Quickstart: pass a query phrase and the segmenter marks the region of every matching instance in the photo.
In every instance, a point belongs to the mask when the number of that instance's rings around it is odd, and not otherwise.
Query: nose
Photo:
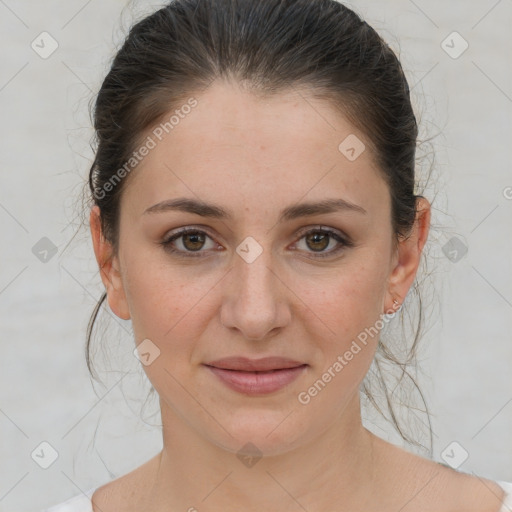
[[[244,338],[254,341],[264,340],[278,333],[290,322],[291,316],[290,308],[287,298],[287,288],[283,283],[284,279],[277,272],[272,269],[272,260],[270,251],[264,251],[255,260],[249,263],[237,254],[234,255],[233,267],[229,273],[221,310],[221,319],[222,325],[232,330],[237,330]]]

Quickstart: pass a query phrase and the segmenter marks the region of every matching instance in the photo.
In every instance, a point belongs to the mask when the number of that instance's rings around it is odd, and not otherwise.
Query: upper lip
[[[205,364],[211,366],[222,369],[244,371],[266,371],[282,369],[293,368],[305,365],[305,363],[287,358],[279,357],[268,357],[257,359],[252,359],[239,356],[234,357],[228,357],[216,360]]]

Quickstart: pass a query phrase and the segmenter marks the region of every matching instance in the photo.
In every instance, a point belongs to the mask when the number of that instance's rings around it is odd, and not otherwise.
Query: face
[[[234,453],[249,440],[265,453],[280,453],[305,443],[344,422],[359,421],[358,390],[376,351],[380,315],[390,310],[395,296],[402,302],[414,278],[428,227],[428,212],[418,232],[396,249],[391,224],[390,194],[367,147],[354,161],[338,150],[340,143],[350,135],[366,140],[329,102],[291,91],[262,100],[232,84],[218,83],[197,97],[197,104],[162,140],[158,142],[131,175],[121,201],[119,243],[117,255],[100,236],[96,210],[91,213],[91,225],[96,252],[111,309],[122,318],[131,318],[137,345],[144,341],[145,370],[160,398],[164,421],[190,429],[205,439]]]

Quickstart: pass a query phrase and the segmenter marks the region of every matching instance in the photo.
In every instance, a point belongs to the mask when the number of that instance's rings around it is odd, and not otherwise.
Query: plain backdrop
[[[80,194],[93,155],[90,144],[92,133],[88,107],[109,67],[110,61],[133,20],[157,9],[157,3],[114,0],[50,0],[46,1],[0,0],[0,39],[2,50],[0,73],[0,218],[1,232],[0,255],[1,380],[0,393],[0,511],[39,510],[128,472],[157,453],[161,444],[156,401],[143,404],[149,388],[132,353],[130,323],[112,319],[96,357],[105,385],[91,384],[84,358],[85,331],[89,315],[102,289],[87,228],[80,228]],[[457,469],[494,479],[512,481],[512,150],[511,2],[490,0],[465,1],[383,0],[346,3],[369,22],[399,54],[408,79],[424,140],[433,138],[424,148],[418,172],[433,165],[433,180],[426,195],[433,203],[433,224],[428,249],[428,306],[433,306],[420,354],[418,380],[432,414],[434,459],[446,462],[446,453],[463,460]],[[399,439],[388,424],[369,412],[366,425],[380,435],[399,444]],[[47,470],[42,467],[57,455]]]

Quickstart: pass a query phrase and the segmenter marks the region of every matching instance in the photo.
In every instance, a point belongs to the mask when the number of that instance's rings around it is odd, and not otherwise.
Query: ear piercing
[[[386,314],[388,315],[393,314],[393,315],[400,309],[401,305],[400,302],[395,297],[393,300],[393,305],[391,309],[392,310],[386,311],[385,315]]]

